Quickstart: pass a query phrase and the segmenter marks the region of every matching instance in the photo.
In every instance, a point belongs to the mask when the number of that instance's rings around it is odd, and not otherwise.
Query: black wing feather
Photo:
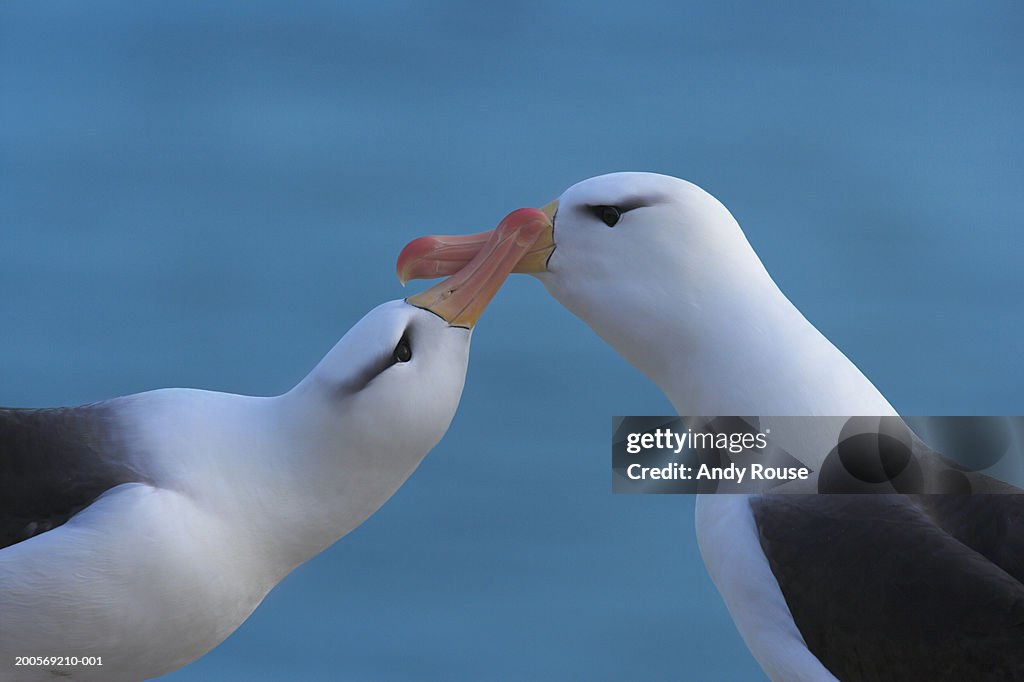
[[[120,484],[147,480],[129,462],[118,443],[115,412],[111,405],[101,403],[82,407],[45,409],[0,409],[0,549],[60,526],[108,490]]]
[[[796,623],[812,653],[840,680],[1024,680],[1024,585],[1021,581],[1022,496],[1004,495],[963,496],[837,495],[767,495],[751,500],[760,540]]]

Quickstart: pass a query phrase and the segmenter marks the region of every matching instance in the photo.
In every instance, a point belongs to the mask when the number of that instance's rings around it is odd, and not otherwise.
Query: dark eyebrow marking
[[[406,328],[396,345],[359,370],[357,374],[339,386],[339,391],[343,396],[352,395],[364,389],[374,379],[392,366],[397,363],[394,356],[394,350],[403,340],[412,345],[408,328]]]
[[[635,209],[648,206],[654,203],[653,201],[642,197],[631,197],[615,203],[599,204],[587,204],[581,207],[588,210],[606,206],[611,206],[620,210],[621,214]]]

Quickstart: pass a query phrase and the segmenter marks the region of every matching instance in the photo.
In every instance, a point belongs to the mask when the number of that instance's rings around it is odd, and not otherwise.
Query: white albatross
[[[746,644],[769,677],[775,681],[1024,679],[1024,498],[1017,495],[926,496],[794,495],[710,495],[697,498],[696,529],[702,557]],[[515,270],[536,275],[554,297],[661,388],[680,415],[849,416],[894,416],[896,411],[849,359],[813,327],[777,287],[727,208],[700,187],[676,178],[648,173],[617,173],[583,180],[543,209],[554,224]],[[424,237],[410,243],[398,258],[399,279],[446,275],[476,253],[488,233],[458,237]],[[835,444],[835,432],[807,436]],[[829,452],[818,445],[803,448],[809,452]]]
[[[500,225],[490,246],[456,276],[417,296],[380,305],[358,322],[296,387],[278,397],[254,397],[187,389],[151,391],[75,408],[0,410],[0,680],[142,680],[172,671],[205,654],[236,629],[283,577],[362,523],[391,497],[445,433],[455,413],[463,389],[473,325],[546,219],[537,211],[526,210]]]

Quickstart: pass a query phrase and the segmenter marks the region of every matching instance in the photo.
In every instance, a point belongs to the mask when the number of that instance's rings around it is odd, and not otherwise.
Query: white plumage
[[[139,680],[171,671],[199,657],[236,629],[285,575],[361,524],[395,492],[445,432],[460,399],[468,357],[471,330],[450,326],[440,317],[399,300],[378,307],[361,320],[302,382],[283,396],[263,398],[184,389],[152,391],[81,408],[85,414],[74,432],[61,434],[98,443],[98,456],[123,462],[141,480],[116,484],[64,524],[0,549],[0,680],[55,679],[48,666],[12,667],[15,656],[100,656],[104,665],[55,668],[75,680]],[[54,459],[65,469],[44,474],[91,476],[97,463],[78,456],[77,461]],[[411,360],[390,362],[402,339],[411,339]],[[37,419],[30,428],[43,428],[60,414],[17,415]],[[4,432],[8,444],[16,434],[13,428]]]

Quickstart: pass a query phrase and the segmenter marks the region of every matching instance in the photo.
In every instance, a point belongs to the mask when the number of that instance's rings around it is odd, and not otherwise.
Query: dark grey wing
[[[147,480],[132,467],[119,446],[114,409],[110,404],[100,403],[83,407],[47,409],[0,409],[0,549],[22,541],[61,525],[108,490],[123,483]]]
[[[811,651],[839,680],[1024,680],[1024,584],[990,557],[1000,553],[994,547],[1020,535],[1020,498],[1012,495],[990,495],[988,500],[929,500],[899,495],[765,495],[751,501],[762,546],[797,625]],[[958,511],[983,515],[962,530],[983,552],[971,547],[945,528],[956,514],[956,507],[947,505],[965,504]],[[1009,525],[1000,535],[979,527],[995,517]],[[945,518],[941,526],[931,514]]]

